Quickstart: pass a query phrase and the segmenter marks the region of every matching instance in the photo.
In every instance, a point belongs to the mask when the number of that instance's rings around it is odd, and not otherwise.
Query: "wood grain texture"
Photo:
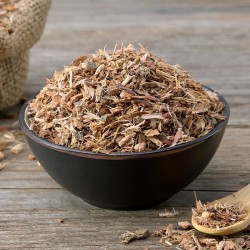
[[[231,115],[228,127],[218,151],[203,173],[193,183],[164,203],[151,209],[140,211],[111,211],[93,207],[62,188],[34,161],[26,159],[31,152],[26,143],[24,152],[14,157],[7,152],[5,162],[11,160],[0,173],[0,249],[87,249],[120,250],[118,249],[141,250],[146,248],[153,249],[164,249],[157,238],[134,242],[126,246],[119,243],[119,235],[127,230],[133,231],[139,228],[148,228],[151,232],[167,224],[190,219],[191,207],[195,205],[194,190],[202,201],[213,201],[241,188],[250,182],[250,70],[250,4],[248,0],[209,1],[189,0],[167,1],[155,0],[124,1],[108,0],[76,0],[72,1],[62,0],[53,0],[52,6],[42,39],[30,50],[30,67],[29,74],[25,87],[25,94],[29,96],[34,94],[44,86],[46,78],[50,78],[55,70],[59,70],[81,54],[92,53],[106,45],[112,49],[116,43],[140,43],[150,49],[155,54],[174,64],[179,64],[185,69],[198,81],[213,88],[225,96],[231,107]],[[173,219],[159,218],[159,212],[173,208],[181,212],[179,216]],[[11,124],[13,120],[0,119],[1,124]],[[249,234],[249,230],[240,234]],[[63,224],[57,219],[64,219]]]

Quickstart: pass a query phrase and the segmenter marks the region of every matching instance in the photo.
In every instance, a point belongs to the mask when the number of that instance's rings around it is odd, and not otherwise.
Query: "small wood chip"
[[[135,231],[135,233],[137,237],[137,239],[143,239],[149,237],[149,231],[146,229],[139,229]]]
[[[161,217],[172,218],[179,215],[180,213],[174,209],[172,210],[174,211],[168,210],[163,211],[165,212],[159,213],[160,218]]]
[[[188,230],[192,229],[193,227],[191,223],[187,221],[181,221],[177,223],[179,224],[178,225],[181,229]]]
[[[29,154],[27,158],[29,159],[27,160],[36,160],[36,158],[34,154]]]
[[[19,143],[20,144],[17,144],[10,149],[10,152],[14,154],[20,154],[23,150],[23,144]]]
[[[119,238],[120,238],[120,242],[124,244],[127,244],[132,241],[136,239],[136,236],[134,232],[126,231],[125,233],[121,234]]]
[[[127,231],[121,235],[120,236],[120,242],[124,244],[128,244],[130,242],[135,240],[139,240],[147,238],[150,236],[149,231],[146,229],[139,229],[134,232]]]
[[[161,237],[160,242],[162,244],[166,247],[170,247],[171,246],[177,249],[188,250],[217,250],[238,250],[249,249],[250,243],[250,236],[244,236],[230,239],[228,238],[222,240],[217,237],[211,238],[207,238],[203,236],[199,236],[196,230],[192,229],[193,230],[176,230],[171,223],[165,227],[160,229],[159,229],[150,235],[156,237]]]

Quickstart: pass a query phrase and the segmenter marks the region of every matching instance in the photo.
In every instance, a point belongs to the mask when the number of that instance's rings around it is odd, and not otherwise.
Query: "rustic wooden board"
[[[112,211],[93,207],[62,188],[34,161],[26,159],[31,152],[26,143],[23,152],[15,157],[6,151],[6,162],[11,160],[0,173],[0,249],[87,249],[117,250],[122,249],[164,249],[157,238],[134,242],[126,246],[119,243],[119,235],[127,230],[135,230],[139,228],[148,228],[151,232],[169,223],[176,223],[183,220],[190,220],[191,208],[195,205],[194,190],[201,201],[210,201],[224,196],[243,187],[250,182],[250,139],[250,59],[250,3],[246,0],[211,1],[185,0],[172,1],[168,0],[122,1],[108,0],[94,1],[90,0],[82,1],[53,0],[52,6],[44,33],[41,39],[30,51],[30,69],[24,92],[28,96],[33,95],[43,87],[46,78],[50,78],[55,70],[60,69],[81,54],[92,53],[106,45],[112,49],[116,43],[140,43],[147,47],[155,54],[174,64],[180,64],[182,68],[187,69],[196,80],[213,88],[225,96],[231,106],[231,115],[226,133],[216,154],[203,173],[192,183],[165,203],[150,209],[138,211]],[[181,213],[177,218],[160,218],[158,213],[173,207]],[[0,119],[0,124],[12,124],[15,119]],[[248,235],[250,228],[241,234]],[[63,224],[57,219],[64,219]]]
[[[96,208],[86,204],[82,201],[69,195],[64,191],[48,190],[31,190],[28,192],[20,192],[20,197],[23,202],[18,202],[15,207],[11,206],[9,200],[16,198],[16,192],[7,192],[4,201],[7,202],[6,207],[0,211],[0,225],[1,229],[0,234],[0,241],[1,249],[31,249],[35,248],[42,249],[136,249],[143,249],[147,247],[151,249],[164,249],[158,242],[159,239],[153,238],[132,243],[128,246],[124,246],[119,243],[119,235],[125,232],[125,230],[135,231],[139,228],[146,228],[151,232],[171,223],[175,225],[180,221],[186,220],[191,217],[191,212],[190,208],[180,208],[175,206],[175,210],[180,212],[180,216],[173,218],[163,218],[159,217],[159,213],[165,211],[165,206],[163,206],[143,211],[113,211]],[[187,195],[183,195],[178,198],[180,199],[184,198],[184,202],[191,202],[186,200]],[[171,203],[172,207],[176,204]],[[61,218],[64,222],[60,223]],[[169,249],[175,249],[174,247]]]

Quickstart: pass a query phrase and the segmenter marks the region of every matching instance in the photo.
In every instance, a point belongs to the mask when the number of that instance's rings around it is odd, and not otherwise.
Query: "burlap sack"
[[[0,27],[0,111],[17,103],[23,91],[23,85],[27,76],[28,64],[28,51],[39,39],[43,31],[47,16],[48,11],[52,0],[20,0],[17,4],[17,9],[12,13],[11,21],[8,25],[8,29],[5,27]]]

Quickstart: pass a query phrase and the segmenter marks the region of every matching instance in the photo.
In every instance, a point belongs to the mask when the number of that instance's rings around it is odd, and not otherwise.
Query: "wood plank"
[[[15,211],[13,210],[22,211],[27,210],[54,209],[68,209],[72,210],[79,209],[85,209],[95,210],[94,206],[88,204],[79,198],[73,195],[64,189],[58,188],[42,189],[36,188],[38,189],[14,189],[2,188],[0,191],[0,201],[1,211]],[[184,207],[182,208],[192,207],[195,205],[194,192],[192,191],[184,191],[179,192],[167,201],[159,205],[158,207]],[[197,191],[197,195],[199,199],[205,202],[210,201],[221,198],[231,193],[232,192],[212,191],[204,190],[206,191]]]
[[[5,197],[6,207],[0,211],[0,244],[2,249],[31,249],[35,248],[44,249],[133,249],[142,249],[148,247],[151,249],[164,249],[159,243],[157,238],[151,238],[146,240],[134,242],[126,246],[119,243],[119,235],[127,230],[134,231],[140,228],[146,228],[151,232],[171,223],[177,226],[178,221],[190,219],[192,209],[175,207],[176,210],[181,214],[174,218],[163,218],[159,217],[159,213],[165,211],[166,205],[152,209],[137,211],[114,211],[101,209],[90,206],[78,199],[61,190],[59,192],[55,190],[48,191],[42,190],[30,190],[31,192],[20,193],[22,203],[17,202],[19,209],[14,208],[9,205],[11,199],[16,197],[16,193],[11,190],[7,190],[6,195],[0,197]],[[176,197],[169,204],[171,210],[175,200],[179,199],[185,202],[187,195],[180,194],[178,198]],[[210,197],[216,197],[216,193],[212,193]],[[58,219],[64,219],[63,223],[59,223]],[[248,235],[244,231],[241,235]],[[30,206],[26,206],[29,201]],[[61,203],[62,199],[66,202]]]
[[[84,210],[78,210],[71,213],[67,211],[58,211],[48,210],[40,211],[24,212],[25,218],[16,219],[16,214],[10,212],[0,214],[8,219],[8,224],[0,220],[0,226],[4,225],[4,230],[1,230],[0,246],[9,248],[14,247],[17,249],[22,248],[57,249],[143,249],[143,247],[150,247],[150,249],[163,249],[158,242],[158,238],[150,238],[150,240],[135,242],[126,247],[119,243],[119,235],[127,230],[133,231],[139,228],[143,228],[147,227],[151,232],[156,229],[166,225],[166,220],[158,216],[157,211],[149,212],[145,218],[144,213],[137,212],[129,213],[114,212],[110,213],[105,211],[101,213]],[[62,224],[58,222],[57,218],[62,218],[65,220]],[[101,235],[101,239],[97,241],[95,239]],[[182,218],[187,213],[183,212]],[[98,219],[98,224],[94,221]],[[146,219],[151,218],[150,222]],[[176,219],[170,221],[176,222]],[[46,230],[43,229],[46,225]]]

